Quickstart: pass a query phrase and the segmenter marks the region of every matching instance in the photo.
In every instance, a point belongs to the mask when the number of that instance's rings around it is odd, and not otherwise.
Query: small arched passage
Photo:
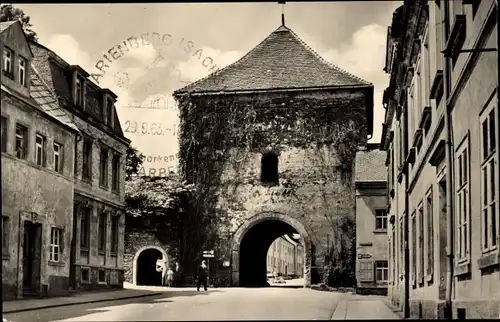
[[[304,251],[304,286],[310,286],[310,275],[309,271],[311,255],[311,243],[309,235],[301,223],[295,219],[285,215],[277,213],[263,213],[252,217],[244,224],[239,228],[234,237],[232,251],[232,281],[234,286],[249,287],[263,287],[267,285],[267,253],[272,242],[281,235],[298,233],[303,241]]]
[[[156,272],[156,260],[167,260],[167,267],[168,265],[168,259],[167,254],[164,250],[159,247],[155,246],[147,246],[138,250],[134,258],[133,275],[133,284],[138,285],[161,286],[161,272]]]

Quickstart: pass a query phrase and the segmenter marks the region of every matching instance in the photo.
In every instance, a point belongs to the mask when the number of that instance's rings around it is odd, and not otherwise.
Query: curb
[[[402,311],[392,304],[389,299],[384,299],[383,302],[386,306],[387,307],[396,315],[401,319],[404,319],[404,315]]]
[[[329,320],[339,320],[337,319],[338,318],[334,319],[335,315],[337,312],[338,310],[340,313],[339,305],[342,304],[342,305],[347,304],[348,300],[349,302],[348,295],[344,294],[341,294],[333,309],[333,311],[330,316]],[[344,310],[341,305],[341,307],[343,310],[343,315],[345,316],[347,305]]]
[[[159,295],[163,294],[163,292],[154,292],[156,293],[145,294],[115,298],[110,298],[95,300],[91,300],[78,302],[64,303],[41,306],[32,307],[28,308],[18,309],[3,311],[3,314],[17,313],[21,312],[38,310],[51,308],[68,306],[75,305],[87,304],[104,302],[113,301],[125,300],[126,299],[140,298]]]

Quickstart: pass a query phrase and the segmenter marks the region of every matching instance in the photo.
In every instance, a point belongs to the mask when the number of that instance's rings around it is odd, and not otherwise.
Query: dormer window
[[[102,89],[102,94],[101,107],[102,117],[104,124],[114,129],[114,116],[115,110],[114,106],[116,97],[117,96],[108,89]]]
[[[261,182],[269,184],[277,184],[279,180],[278,163],[278,156],[273,153],[267,153],[262,156],[261,163]]]
[[[84,82],[82,78],[78,76],[76,77],[75,88],[75,105],[82,107],[83,105],[83,101],[84,95],[83,86]]]
[[[26,72],[27,60],[24,58],[20,56],[18,62],[18,81],[22,86],[26,86]]]
[[[13,78],[13,58],[14,54],[13,51],[6,47],[4,47],[3,52],[3,68],[2,72],[7,76],[10,78]]]
[[[113,111],[113,107],[114,103],[113,100],[108,98],[106,101],[106,114],[105,116],[107,124],[113,127],[112,116]]]

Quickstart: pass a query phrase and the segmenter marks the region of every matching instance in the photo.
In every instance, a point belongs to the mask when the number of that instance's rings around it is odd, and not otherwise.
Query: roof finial
[[[277,2],[282,5],[282,15],[281,13],[282,26],[285,26],[285,21],[284,10],[284,6],[286,2],[281,0]]]

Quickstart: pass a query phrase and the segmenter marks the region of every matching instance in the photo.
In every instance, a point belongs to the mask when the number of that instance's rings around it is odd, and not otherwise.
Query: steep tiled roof
[[[51,104],[66,111],[70,115],[74,114],[71,109],[64,106],[65,102],[71,102],[71,91],[72,77],[68,70],[71,65],[50,49],[37,42],[31,42],[31,48],[35,54],[32,65],[37,69],[39,78],[43,82],[45,86],[57,99]],[[100,109],[98,92],[100,87],[93,83],[92,86],[87,87],[86,97],[90,102],[89,109],[85,112],[95,119],[100,121],[99,107]],[[124,135],[117,113],[114,113],[114,122],[115,126],[112,131],[123,140],[130,141]]]
[[[0,22],[0,32],[2,32],[8,28],[12,25],[18,21],[8,21],[6,22]]]
[[[373,149],[375,150],[358,151],[356,155],[355,166],[355,181],[358,182],[385,181],[387,181],[387,169],[385,165],[386,152],[378,149]]]
[[[209,92],[255,90],[288,89],[345,86],[370,86],[371,84],[327,62],[316,53],[290,29],[285,26],[281,26],[239,60],[232,64],[174,92],[174,95],[189,92]]]
[[[69,112],[64,109],[65,108],[60,107],[56,96],[49,88],[40,76],[34,66],[32,66],[32,71],[30,83],[30,92],[31,96],[38,104],[41,110],[55,119],[69,127],[79,132],[78,128],[72,119]]]

